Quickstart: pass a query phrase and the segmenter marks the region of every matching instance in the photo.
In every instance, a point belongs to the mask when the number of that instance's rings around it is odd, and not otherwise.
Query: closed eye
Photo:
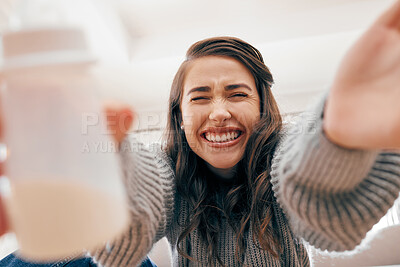
[[[210,98],[207,97],[195,97],[190,100],[192,101],[207,100]]]
[[[247,97],[248,95],[244,93],[236,93],[230,96],[231,97]]]

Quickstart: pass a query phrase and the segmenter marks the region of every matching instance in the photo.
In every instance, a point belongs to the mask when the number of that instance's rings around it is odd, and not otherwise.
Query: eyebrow
[[[211,88],[207,86],[199,86],[201,87],[196,87],[191,89],[187,94],[188,95],[195,92],[210,92],[211,90]]]
[[[233,84],[225,86],[225,91],[230,91],[239,88],[244,88],[250,91],[252,91],[252,89],[247,85],[243,83],[238,83],[240,84]],[[208,86],[200,86],[198,87],[193,88],[186,94],[188,95],[195,92],[210,92],[211,90],[212,89]]]
[[[227,85],[225,88],[226,92],[227,91],[233,90],[239,88],[244,88],[250,91],[252,91],[252,90],[248,85],[243,83],[240,83],[238,84]]]

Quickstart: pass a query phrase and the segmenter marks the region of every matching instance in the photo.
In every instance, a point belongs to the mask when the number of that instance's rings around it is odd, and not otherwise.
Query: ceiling
[[[130,60],[128,69],[114,71],[115,77],[110,79],[112,85],[119,80],[121,89],[115,88],[115,95],[134,104],[138,110],[165,111],[170,85],[175,72],[182,61],[187,48],[195,41],[212,36],[230,35],[241,38],[255,45],[262,53],[275,78],[274,92],[282,109],[286,112],[301,111],[310,100],[320,92],[328,88],[340,59],[351,44],[376,17],[391,4],[393,0],[284,0],[218,1],[207,0],[199,1],[163,1],[149,0],[123,1],[114,1],[113,6],[116,10],[124,30],[123,37],[127,54]]]
[[[279,0],[252,0],[248,1],[236,0],[168,1],[153,1],[117,1],[115,5],[125,25],[129,30],[133,40],[133,46],[137,50],[132,52],[135,58],[163,57],[179,55],[192,43],[202,38],[218,35],[235,35],[247,40],[252,43],[262,44],[284,40],[302,38],[312,36],[332,34],[357,30],[364,28],[384,8],[392,1],[372,0]],[[141,38],[144,42],[136,41]]]

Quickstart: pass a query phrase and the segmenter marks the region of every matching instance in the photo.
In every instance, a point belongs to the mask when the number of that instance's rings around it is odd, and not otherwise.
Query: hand
[[[125,136],[128,131],[132,125],[134,120],[134,113],[131,108],[127,105],[115,102],[109,102],[104,105],[104,110],[106,114],[107,120],[107,124],[112,135],[118,146]],[[4,207],[3,200],[0,194],[0,236],[6,233],[10,230],[9,225]],[[2,139],[2,132],[1,113],[0,116],[0,144]],[[3,163],[0,159],[0,176],[4,174],[3,171]]]
[[[382,15],[352,47],[345,56],[336,75],[324,112],[324,131],[331,141],[345,147],[367,149],[400,149],[400,0]]]
[[[113,102],[110,101],[104,104],[104,111],[106,115],[108,128],[113,137],[113,138],[117,145],[118,148],[120,144],[133,124],[135,116],[134,112],[130,106],[126,104],[118,102],[113,101]]]

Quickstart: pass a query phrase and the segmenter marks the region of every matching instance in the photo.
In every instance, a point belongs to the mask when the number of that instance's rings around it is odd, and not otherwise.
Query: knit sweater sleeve
[[[173,173],[168,158],[158,145],[147,147],[137,141],[133,138],[126,138],[121,145],[119,153],[122,167],[125,187],[127,191],[130,214],[131,220],[128,229],[114,241],[110,242],[103,248],[92,253],[96,263],[106,267],[114,267],[135,266],[139,264],[151,249],[154,243],[160,239],[165,235],[165,231],[172,216],[173,202]]]
[[[399,194],[400,186],[400,154],[395,152],[371,151],[347,149],[336,145],[326,138],[322,129],[322,123],[324,100],[311,111],[304,114],[301,121],[288,129],[275,153],[272,165],[271,180],[276,197],[283,208],[295,233],[312,245],[323,250],[336,251],[350,250],[360,243],[370,229],[386,212],[392,205]]]

